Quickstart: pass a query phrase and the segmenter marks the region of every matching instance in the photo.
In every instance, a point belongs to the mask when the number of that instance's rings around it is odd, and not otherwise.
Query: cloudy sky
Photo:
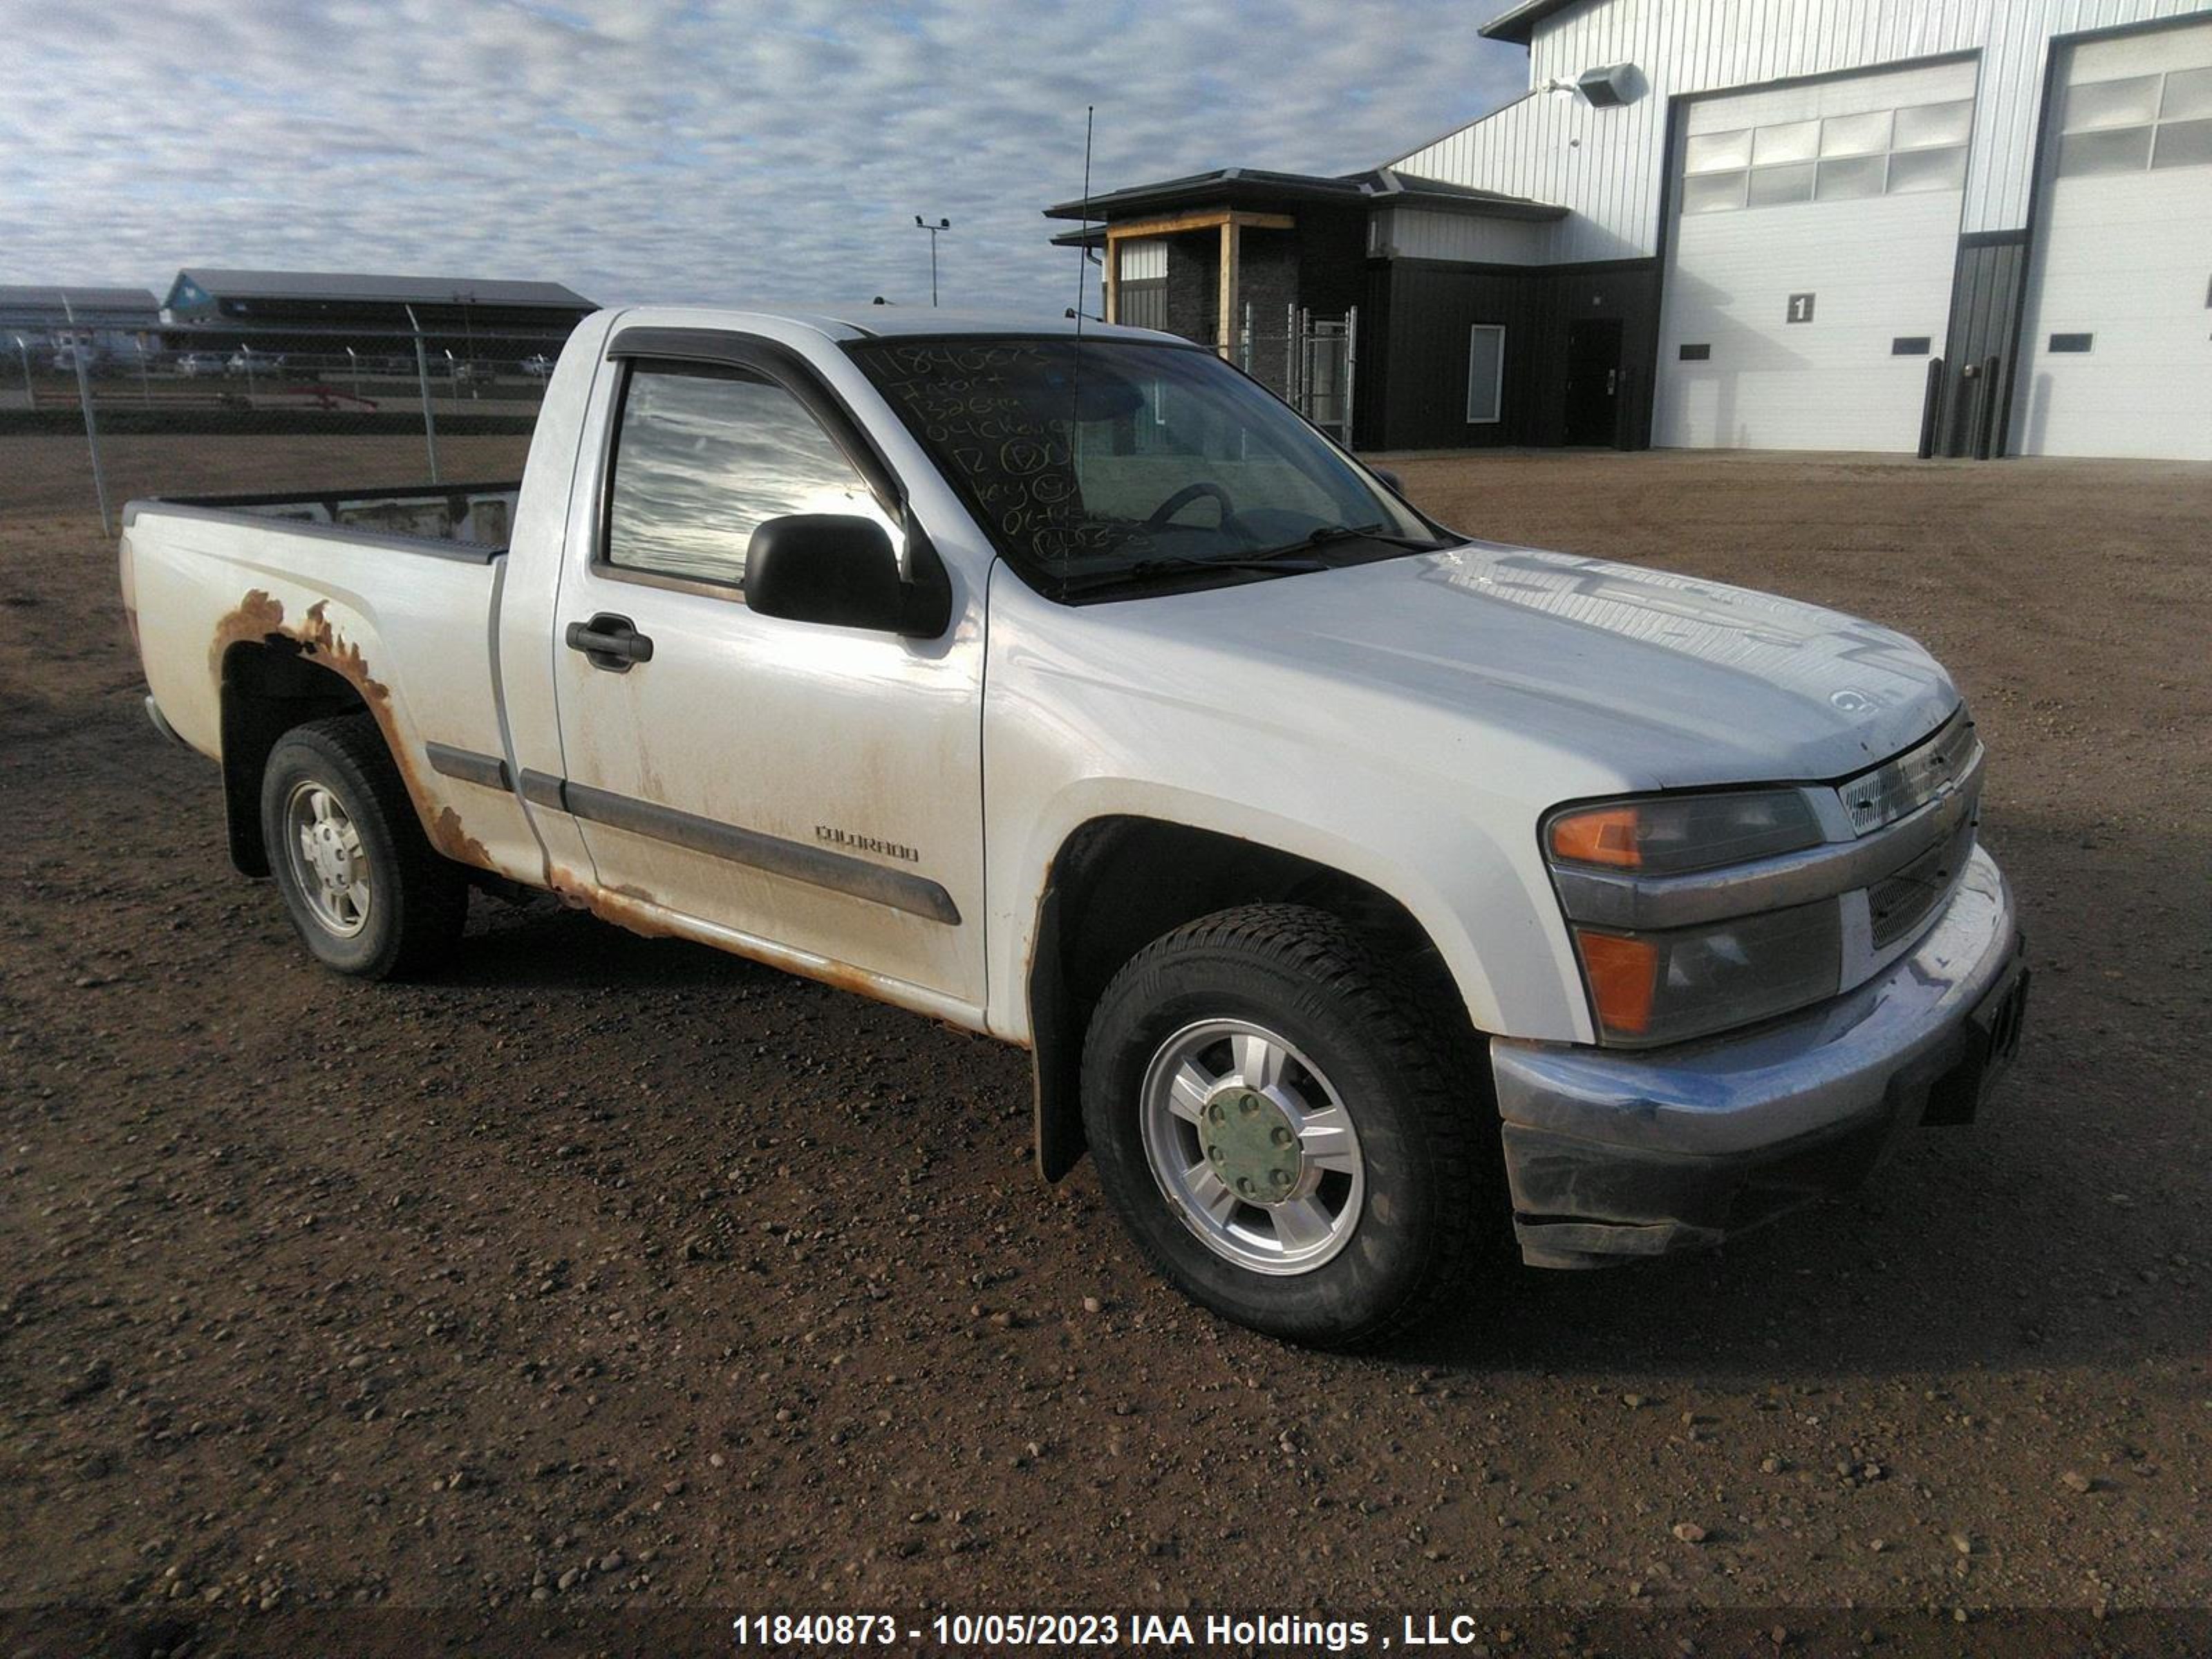
[[[1504,0],[965,0],[959,3],[710,0],[0,0],[0,33],[12,61],[0,81],[0,280],[164,286],[183,264],[554,279],[605,302],[871,296],[927,301],[928,243],[914,215],[953,219],[939,250],[946,302],[1061,308],[1073,299],[1073,256],[1048,249],[1042,206],[1081,194],[1085,105],[1098,107],[1093,182],[1101,190],[1226,165],[1340,173],[1377,163],[1500,103],[1525,85],[1525,55],[1474,33]]]

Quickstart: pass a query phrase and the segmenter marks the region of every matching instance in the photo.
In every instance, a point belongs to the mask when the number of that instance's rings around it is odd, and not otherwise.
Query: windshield
[[[1059,337],[872,341],[848,349],[962,495],[1000,552],[1033,586],[1051,598],[1073,599],[1197,580],[1260,579],[1444,544],[1434,529],[1272,395],[1203,349],[1110,340]]]

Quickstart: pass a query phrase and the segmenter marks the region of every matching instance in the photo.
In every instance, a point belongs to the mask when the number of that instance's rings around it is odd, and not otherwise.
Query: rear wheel
[[[1216,914],[1162,938],[1128,963],[1104,993],[1090,1027],[1084,1059],[1084,1106],[1088,1139],[1109,1200],[1153,1263],[1188,1296],[1227,1317],[1283,1340],[1342,1349],[1384,1343],[1432,1316],[1473,1277],[1479,1248],[1500,1200],[1484,1147],[1486,1095],[1453,1061],[1462,1046],[1443,1040],[1416,997],[1352,930],[1324,913],[1291,906],[1255,906]]]
[[[319,720],[292,729],[275,744],[264,775],[261,805],[263,831],[271,867],[295,930],[317,958],[337,971],[367,978],[409,977],[434,969],[449,953],[462,931],[469,889],[462,872],[432,849],[376,725],[364,714]]]

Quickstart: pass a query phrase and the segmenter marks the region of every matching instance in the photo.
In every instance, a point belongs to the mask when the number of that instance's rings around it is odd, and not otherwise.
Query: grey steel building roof
[[[73,312],[78,319],[107,322],[120,319],[154,324],[158,305],[150,289],[66,285],[0,285],[0,319],[62,322]]]
[[[1522,0],[1479,27],[1479,32],[1487,38],[1528,46],[1536,25],[1580,0]]]
[[[1043,210],[1047,217],[1098,221],[1190,207],[1273,207],[1307,202],[1363,206],[1418,206],[1508,217],[1557,218],[1566,210],[1554,204],[1377,167],[1345,175],[1322,176],[1232,167],[1124,188],[1054,205]]]
[[[596,303],[557,283],[457,277],[229,269],[202,266],[181,269],[165,303],[173,307],[194,301],[179,297],[188,284],[213,301],[257,300],[442,304],[463,303],[509,307],[541,307],[572,311],[597,310]]]

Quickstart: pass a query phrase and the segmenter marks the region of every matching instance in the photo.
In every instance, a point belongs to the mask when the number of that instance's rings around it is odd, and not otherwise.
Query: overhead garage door
[[[1664,446],[1911,452],[1918,444],[1929,353],[1942,349],[1959,234],[1975,86],[1974,64],[1962,61],[1698,100],[1689,105],[1671,161],[1675,188],[1654,412],[1654,442]]]
[[[2212,459],[2212,25],[2152,30],[2079,44],[2068,51],[2043,158],[2041,224],[2034,240],[2020,378],[2014,392],[2014,446],[2023,453]]]

